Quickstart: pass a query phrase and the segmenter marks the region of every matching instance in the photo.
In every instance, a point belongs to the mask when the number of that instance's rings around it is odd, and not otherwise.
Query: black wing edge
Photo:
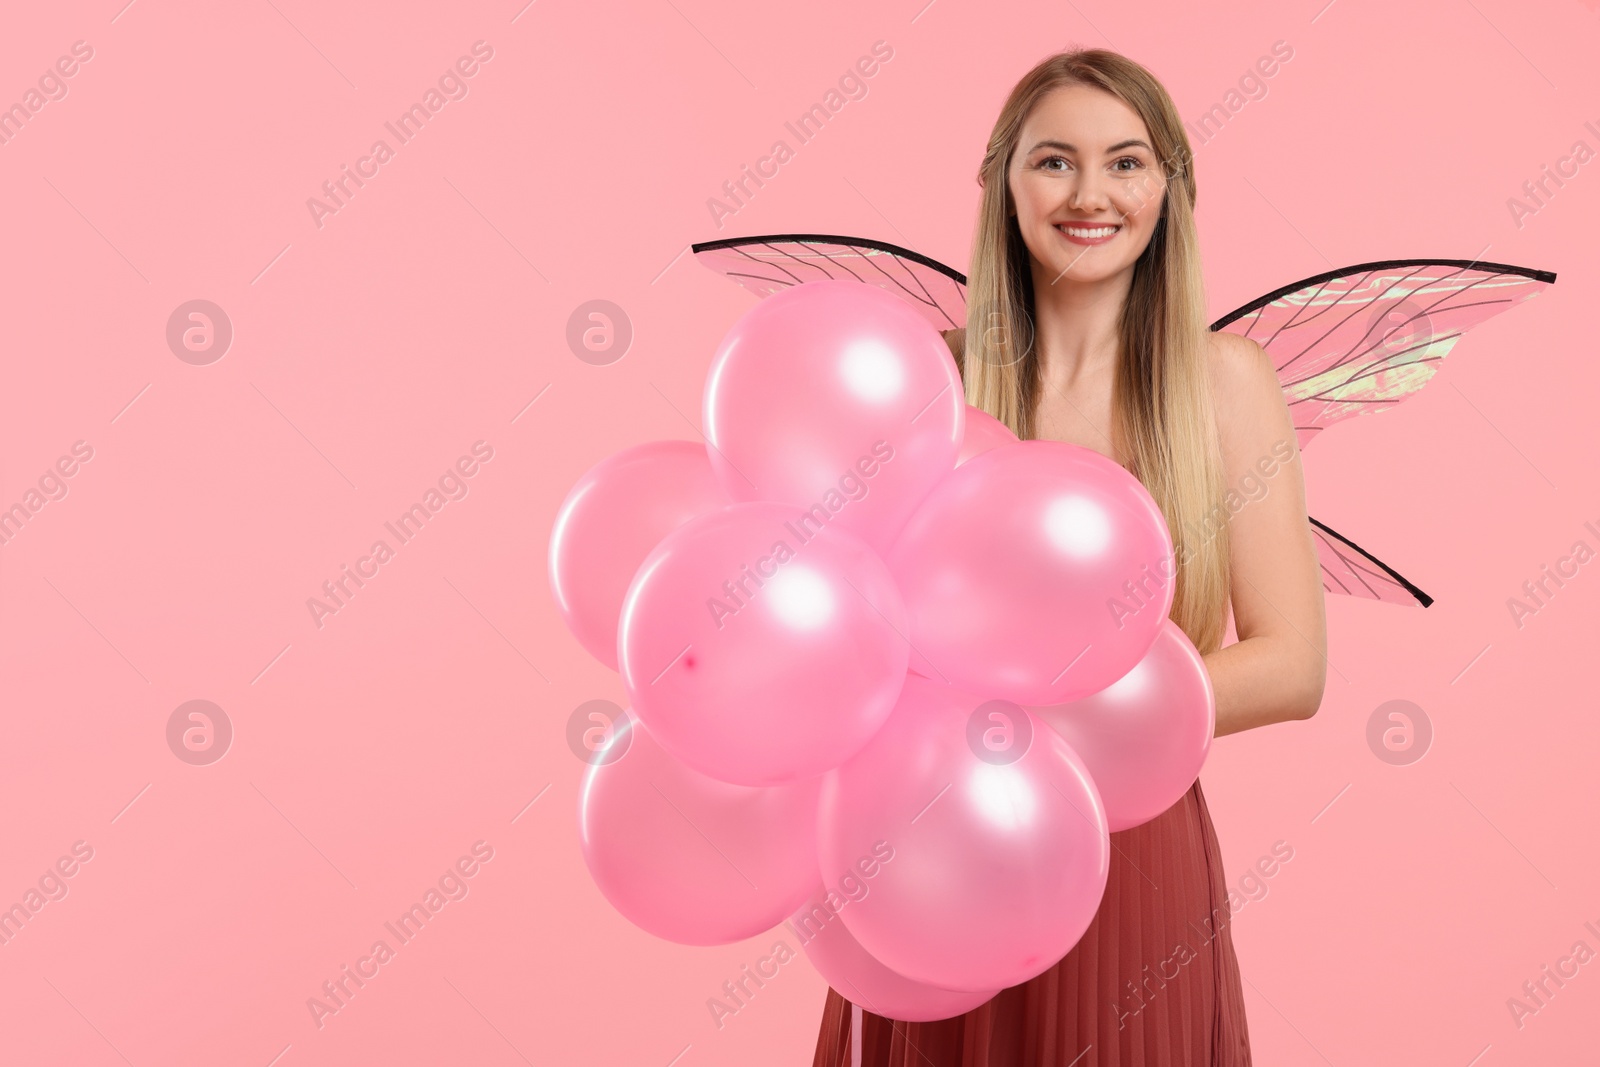
[[[692,254],[720,249],[785,241],[808,243],[825,243],[873,248],[906,258],[936,270],[963,286],[968,284],[966,275],[926,255],[888,242],[845,235],[794,233],[735,237],[691,244]]]
[[[1308,517],[1311,524],[1349,548],[1353,549],[1365,559],[1379,568],[1416,598],[1423,608],[1427,608],[1434,602],[1434,598],[1425,593],[1413,583],[1346,537],[1314,518]]]
[[[1476,260],[1432,259],[1404,259],[1375,261],[1329,271],[1281,287],[1227,314],[1212,324],[1210,330],[1216,331],[1288,294],[1357,272],[1432,265],[1452,266],[1467,269],[1480,269],[1499,273],[1519,275],[1553,285],[1557,276],[1554,272],[1533,268]]]

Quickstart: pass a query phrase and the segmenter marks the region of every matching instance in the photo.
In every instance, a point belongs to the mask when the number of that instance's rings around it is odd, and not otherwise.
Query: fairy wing
[[[1348,417],[1384,411],[1419,391],[1437,371],[1439,363],[1467,330],[1537,294],[1556,279],[1552,272],[1499,264],[1451,260],[1394,260],[1347,267],[1290,284],[1219,319],[1212,327],[1255,339],[1273,359],[1302,447],[1323,429]]]
[[[1255,339],[1274,361],[1302,447],[1324,428],[1351,416],[1385,410],[1421,390],[1464,331],[1533,296],[1556,279],[1552,272],[1494,263],[1432,259],[1382,261],[1343,268],[1287,285],[1226,315],[1210,326]],[[911,302],[941,331],[966,324],[966,275],[918,253],[884,242],[837,235],[787,234],[725,239],[691,246],[698,260],[761,297],[812,279],[852,279],[879,286]],[[1430,605],[1432,598],[1387,565],[1317,520],[1311,519],[1326,591],[1390,603]]]
[[[1392,260],[1347,267],[1284,286],[1219,319],[1212,327],[1257,340],[1276,367],[1301,448],[1326,427],[1353,416],[1385,411],[1421,390],[1462,335],[1469,329],[1539,293],[1556,279],[1551,272],[1502,264],[1455,260]],[[1312,519],[1326,590],[1393,603],[1430,605],[1433,599],[1357,545]]]
[[[935,260],[896,245],[847,236],[811,234],[785,234],[719,240],[691,245],[699,262],[733,280],[760,298],[804,282],[830,279],[855,280],[879,286],[912,303],[938,330],[950,330],[966,324],[966,279],[963,274]]]
[[[1425,608],[1434,600],[1408,580],[1364,550],[1316,519],[1310,520],[1316,542],[1325,591],[1403,605],[1419,604]]]

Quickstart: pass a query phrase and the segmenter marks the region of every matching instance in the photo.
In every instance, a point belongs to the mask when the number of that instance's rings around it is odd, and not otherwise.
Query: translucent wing
[[[1302,447],[1324,428],[1351,416],[1383,411],[1419,391],[1432,377],[1441,361],[1465,331],[1533,296],[1556,280],[1552,272],[1502,264],[1453,260],[1397,260],[1364,264],[1333,271],[1285,286],[1223,317],[1212,326],[1257,340],[1273,359]],[[1433,599],[1387,565],[1312,518],[1326,590],[1385,602],[1429,606]]]
[[[1419,604],[1424,607],[1431,605],[1433,599],[1398,573],[1332,529],[1312,518],[1310,522],[1315,536],[1325,591],[1403,605]]]
[[[728,277],[759,297],[808,281],[831,279],[857,280],[886,289],[914,304],[937,329],[948,330],[964,325],[966,317],[966,277],[958,271],[921,254],[888,243],[846,236],[813,234],[786,234],[737,238],[694,244],[691,249],[700,263]]]
[[[1223,317],[1211,327],[1254,338],[1273,358],[1302,447],[1324,428],[1351,416],[1386,410],[1422,389],[1463,332],[1537,294],[1556,279],[1551,272],[1501,264],[1450,260],[1396,260],[1344,268],[1288,285]]]

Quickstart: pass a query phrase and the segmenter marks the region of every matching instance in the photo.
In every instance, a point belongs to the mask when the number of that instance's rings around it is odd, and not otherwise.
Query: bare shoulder
[[[1268,353],[1254,340],[1226,331],[1212,331],[1209,336],[1211,378],[1216,412],[1224,433],[1242,422],[1247,424],[1276,423],[1288,417],[1280,379]]]
[[[1245,386],[1252,382],[1259,384],[1263,379],[1277,383],[1276,373],[1266,352],[1255,340],[1227,331],[1209,331],[1210,364],[1214,380],[1220,385]]]
[[[1280,379],[1269,354],[1255,341],[1230,332],[1216,331],[1211,333],[1210,364],[1217,429],[1225,467],[1231,484],[1267,456],[1275,456],[1285,464],[1298,452],[1297,435]]]
[[[965,327],[940,332],[950,350],[953,357],[959,361],[964,348]]]

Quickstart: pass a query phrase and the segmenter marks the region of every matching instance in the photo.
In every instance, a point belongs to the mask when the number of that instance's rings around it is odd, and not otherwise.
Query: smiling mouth
[[[1110,239],[1118,233],[1122,227],[1118,224],[1072,224],[1058,223],[1053,226],[1072,242],[1082,244],[1098,244]]]

